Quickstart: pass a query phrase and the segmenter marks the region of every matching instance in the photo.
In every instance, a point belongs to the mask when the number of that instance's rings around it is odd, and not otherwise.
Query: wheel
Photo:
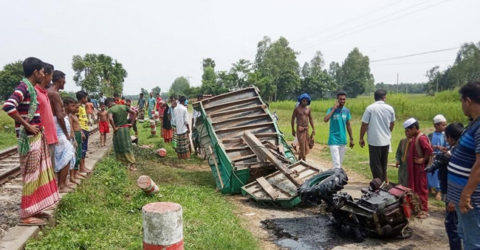
[[[341,169],[334,169],[328,170],[316,175],[309,179],[299,187],[298,192],[302,201],[309,203],[318,203],[322,199],[330,201],[332,200],[332,195],[343,188],[348,182],[348,178],[344,170],[340,168]]]

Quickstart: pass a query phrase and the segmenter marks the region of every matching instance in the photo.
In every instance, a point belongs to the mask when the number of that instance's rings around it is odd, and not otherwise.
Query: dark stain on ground
[[[283,218],[267,220],[262,221],[266,228],[270,230],[275,235],[276,239],[275,241],[277,245],[283,248],[308,250],[313,249],[323,249],[327,250],[337,246],[353,243],[353,240],[339,237],[338,233],[333,226],[329,216],[323,215],[317,215],[319,216],[294,218]]]

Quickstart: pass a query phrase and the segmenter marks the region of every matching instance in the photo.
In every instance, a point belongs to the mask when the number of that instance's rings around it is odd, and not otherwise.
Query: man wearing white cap
[[[442,153],[442,150],[446,150],[448,146],[444,133],[445,129],[447,125],[447,119],[441,114],[437,114],[433,119],[433,123],[435,130],[434,132],[428,135],[430,141],[434,152],[433,151],[434,156]],[[434,188],[436,192],[436,199],[441,201],[442,195],[440,191],[440,184],[438,176],[438,171],[434,171],[433,173],[427,173],[427,181],[428,187],[432,194],[435,194]]]
[[[386,172],[387,166],[389,149],[391,142],[391,131],[393,130],[395,118],[395,113],[393,107],[385,103],[386,95],[387,94],[385,90],[379,89],[374,94],[375,102],[367,107],[362,117],[362,125],[360,131],[360,135],[359,146],[364,147],[365,145],[364,136],[366,132],[368,137],[367,136],[369,151],[369,160],[373,178],[379,178],[383,181],[388,181]]]
[[[414,118],[409,118],[402,124],[406,132],[412,139],[407,156],[409,188],[410,188],[419,196],[422,210],[418,215],[419,218],[424,218],[428,217],[428,193],[426,173],[425,168],[429,161],[433,151],[427,136],[424,135],[419,129],[419,122]]]

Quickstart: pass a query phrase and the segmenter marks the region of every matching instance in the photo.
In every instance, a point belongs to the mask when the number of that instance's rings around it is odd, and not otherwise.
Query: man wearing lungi
[[[134,124],[128,123],[127,117],[130,113],[133,123],[136,119],[136,113],[128,108],[127,105],[115,104],[112,98],[107,98],[105,102],[108,108],[109,107],[108,111],[110,123],[114,131],[113,136],[113,141],[114,149],[116,156],[117,160],[121,161],[129,165],[129,170],[134,171],[136,170],[135,165],[135,159],[132,146],[130,134],[130,128]]]
[[[315,134],[315,130],[310,108],[308,106],[312,102],[310,97],[306,92],[298,97],[298,101],[300,104],[294,109],[291,120],[292,135],[297,137],[299,148],[298,153],[299,151],[299,160],[306,160],[306,156],[308,153],[310,148],[309,147],[309,123],[312,128],[312,136],[316,135]],[[295,119],[297,122],[297,130],[295,130]]]
[[[176,149],[177,155],[179,159],[186,159],[190,158],[190,139],[189,137],[190,131],[187,114],[188,113],[187,108],[185,104],[186,98],[184,95],[179,98],[179,104],[174,110],[174,123],[176,127],[176,134],[177,144]]]
[[[19,84],[7,101],[3,104],[3,109],[15,122],[16,135],[18,139],[18,148],[23,184],[22,195],[20,209],[20,225],[44,225],[45,221],[41,219],[49,215],[43,212],[43,210],[55,204],[59,201],[59,195],[57,187],[46,140],[43,130],[40,126],[41,122],[37,95],[34,86],[42,82],[44,75],[43,63],[40,59],[29,57],[23,61],[23,69],[25,78],[21,80]]]

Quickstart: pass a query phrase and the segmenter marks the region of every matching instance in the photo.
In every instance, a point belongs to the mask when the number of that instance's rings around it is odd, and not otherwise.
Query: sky
[[[426,82],[426,70],[438,65],[442,71],[453,63],[458,49],[464,42],[480,42],[480,35],[478,31],[480,0],[342,0],[330,1],[244,0],[240,1],[218,0],[203,1],[117,0],[79,0],[59,1],[47,0],[39,1],[27,0],[9,1],[3,0],[0,16],[0,66],[31,56],[35,56],[53,65],[67,74],[66,90],[71,91],[80,89],[73,81],[72,56],[90,53],[103,53],[121,62],[129,74],[124,83],[124,94],[138,94],[141,88],[150,89],[158,85],[165,93],[176,77],[185,76],[193,86],[201,86],[202,59],[210,57],[216,61],[216,70],[228,71],[233,63],[241,59],[254,60],[257,43],[266,35],[274,41],[283,36],[290,42],[290,46],[298,53],[297,58],[300,66],[313,57],[316,51],[322,51],[327,66],[332,61],[343,62],[350,51],[355,47],[370,58],[370,68],[376,82],[396,83],[398,74],[398,82]],[[445,51],[395,59],[390,58],[438,50]]]

